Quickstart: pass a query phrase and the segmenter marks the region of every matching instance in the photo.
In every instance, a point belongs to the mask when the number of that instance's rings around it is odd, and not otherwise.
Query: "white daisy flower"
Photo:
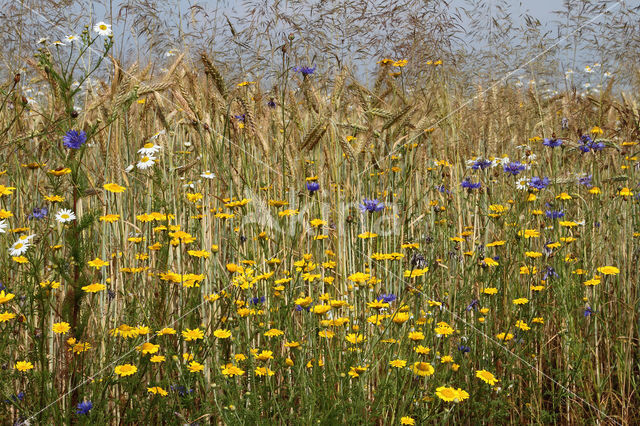
[[[105,23],[105,22],[102,21],[97,23],[94,27],[94,32],[95,32],[102,36],[108,36],[112,35],[111,25]]]
[[[146,144],[140,149],[137,152],[143,156],[152,156],[156,153],[161,149],[161,146],[155,144],[151,142],[149,142]]]
[[[18,241],[25,243],[30,243],[33,238],[35,238],[36,234],[32,234],[30,235],[23,235],[19,237]]]
[[[171,57],[176,55],[176,50],[172,50],[174,49],[168,51],[163,55],[166,57]]]
[[[154,163],[155,159],[155,157],[151,156],[143,156],[137,164],[138,169],[146,169],[152,167]]]
[[[65,44],[61,41],[57,40],[52,43],[52,45],[57,46],[64,46]]]
[[[202,178],[209,179],[214,179],[216,175],[208,170],[207,171],[203,173],[200,175]]]
[[[9,249],[9,254],[12,256],[20,256],[26,252],[30,246],[31,245],[27,242],[23,242],[19,240],[18,239]]]
[[[130,173],[135,167],[134,165],[129,165],[125,170],[126,173]]]
[[[55,215],[56,219],[59,223],[63,223],[70,222],[76,219],[76,217],[73,211],[68,209],[62,209]]]
[[[5,220],[1,220],[3,221],[0,221],[0,233],[6,233],[7,228],[8,226]]]
[[[166,133],[166,129],[165,131],[164,129],[160,131],[151,136],[150,139],[151,141],[154,140],[160,136],[165,134]]]
[[[65,39],[67,42],[72,43],[78,40],[80,38],[76,35],[72,34],[65,37]]]
[[[590,66],[586,65],[588,66],[585,66],[584,71],[586,73],[592,73],[593,71],[593,70]]]
[[[41,38],[36,42],[39,44],[45,44],[48,40],[48,38],[47,37],[43,37]]]
[[[528,184],[529,180],[530,179],[526,177],[522,177],[517,180],[516,181],[516,188],[519,190],[526,190],[529,188]]]

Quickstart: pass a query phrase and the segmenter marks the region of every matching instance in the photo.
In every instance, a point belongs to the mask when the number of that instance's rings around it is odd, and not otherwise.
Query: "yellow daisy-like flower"
[[[195,361],[193,361],[187,366],[188,370],[192,373],[196,373],[204,370],[204,365],[201,364]]]
[[[103,185],[103,188],[108,191],[114,193],[121,193],[125,191],[126,187],[121,186],[115,183],[110,183]]]
[[[425,340],[425,335],[421,332],[416,331],[412,332],[409,332],[408,337],[410,340],[415,341]]]
[[[397,359],[389,362],[389,365],[395,368],[403,368],[406,366],[407,362],[408,361],[404,360]]]
[[[413,373],[419,376],[430,376],[434,373],[435,369],[434,368],[430,363],[424,362],[415,362],[413,365],[412,369]]]
[[[150,361],[154,363],[158,363],[166,361],[166,357],[165,356],[155,355],[150,358]]]
[[[613,266],[603,266],[603,267],[596,268],[598,272],[604,275],[616,275],[620,273],[620,271],[617,267]]]
[[[7,187],[3,185],[0,185],[0,197],[7,195],[11,195],[16,188],[14,187]]]
[[[120,219],[120,215],[118,214],[108,214],[99,217],[99,220],[103,222],[107,222],[112,223],[116,222]]]
[[[135,348],[143,354],[153,354],[158,352],[160,346],[149,342],[146,342],[141,345]]]
[[[189,329],[187,328],[186,330],[182,331],[182,335],[185,339],[185,341],[191,341],[201,339],[203,339],[204,335],[203,330],[202,332],[199,328],[193,329]]]
[[[400,423],[402,425],[415,425],[415,420],[412,418],[408,416],[403,416],[402,418],[401,416]]]
[[[107,287],[103,284],[99,283],[94,283],[87,286],[82,287],[82,291],[83,290],[88,293],[94,293],[105,290],[106,288]]]
[[[70,325],[66,322],[60,322],[58,323],[54,323],[52,326],[52,331],[57,334],[66,334],[70,329]]]
[[[48,173],[53,175],[56,176],[60,176],[71,173],[71,169],[69,168],[59,168],[57,169],[53,169],[48,171]]]
[[[465,391],[459,388],[457,389],[450,387],[441,386],[436,389],[436,395],[442,400],[448,402],[460,402],[468,398],[469,394]]]
[[[5,291],[3,290],[1,291],[0,292],[0,304],[1,304],[5,303],[11,300],[15,297],[15,295],[11,293],[5,293]]]
[[[514,305],[523,305],[528,303],[528,299],[526,298],[516,298],[518,299],[514,299],[513,302]]]
[[[14,368],[22,372],[25,372],[34,368],[33,364],[31,362],[25,361],[19,361],[15,364]]]
[[[97,269],[99,269],[104,266],[108,265],[109,263],[104,261],[97,257],[94,260],[88,261],[88,265]]]
[[[225,339],[231,337],[231,333],[229,330],[223,329],[218,329],[213,332],[214,337],[221,339]]]
[[[629,188],[628,187],[624,187],[619,191],[619,195],[625,197],[632,196],[634,195],[633,191]]]
[[[137,372],[137,367],[131,364],[122,364],[124,365],[119,365],[115,367],[114,372],[119,375],[123,377],[132,375]]]
[[[6,322],[16,317],[16,315],[17,314],[6,311],[1,313],[0,314],[0,323]]]
[[[265,338],[266,337],[273,337],[280,336],[284,334],[284,332],[278,329],[273,328],[264,333]]]
[[[493,295],[497,294],[498,290],[499,289],[495,288],[490,287],[482,290],[482,293],[489,295]]]
[[[163,396],[167,396],[168,394],[168,392],[162,388],[157,386],[153,387],[150,387],[146,390],[150,393],[157,394]]]
[[[278,214],[280,217],[291,216],[297,215],[299,212],[299,210],[289,209],[279,212],[278,213]]]

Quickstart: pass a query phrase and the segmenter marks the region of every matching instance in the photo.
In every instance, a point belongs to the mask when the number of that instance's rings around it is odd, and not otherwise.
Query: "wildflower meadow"
[[[640,121],[637,92],[617,82],[605,66],[589,61],[589,75],[598,75],[602,90],[581,92],[569,82],[550,93],[522,79],[462,86],[457,64],[438,56],[422,61],[388,53],[369,59],[369,77],[362,78],[346,65],[329,67],[301,51],[298,31],[282,37],[272,56],[274,72],[269,78],[225,71],[228,66],[201,48],[126,66],[113,56],[117,35],[109,23],[85,20],[86,25],[58,41],[51,39],[32,45],[24,69],[5,75],[0,88],[0,420],[1,424],[330,424],[638,424],[639,387]]]

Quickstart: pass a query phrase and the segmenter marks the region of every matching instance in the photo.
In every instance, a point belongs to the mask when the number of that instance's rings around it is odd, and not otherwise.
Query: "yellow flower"
[[[411,332],[408,334],[408,338],[413,341],[417,341],[424,340],[425,338],[424,334],[422,332],[414,331],[415,332]]]
[[[482,262],[486,265],[490,267],[497,266],[499,266],[499,263],[492,258],[488,257],[486,257]]]
[[[542,257],[542,253],[540,252],[530,251],[528,251],[524,253],[528,257],[533,258],[537,258]]]
[[[289,216],[293,216],[298,214],[300,210],[288,209],[280,212],[278,212],[278,214],[280,217]]]
[[[1,304],[5,303],[11,300],[15,297],[15,295],[11,293],[5,293],[5,291],[3,290],[1,291],[0,292],[0,304]]]
[[[613,266],[603,266],[603,267],[596,268],[598,272],[604,275],[616,275],[620,273],[620,271],[617,267]]]
[[[103,184],[103,188],[108,191],[114,193],[120,193],[125,192],[126,188],[115,183],[109,183],[104,185]]]
[[[519,299],[514,299],[513,302],[514,305],[523,305],[528,303],[528,299],[526,298],[517,298]]]
[[[83,290],[88,293],[94,293],[105,290],[106,288],[107,287],[103,284],[99,283],[94,283],[87,286],[82,287],[82,291]]]
[[[201,371],[204,369],[204,365],[201,364],[195,361],[193,361],[187,366],[188,370],[192,373],[196,373]]]
[[[68,323],[64,322],[60,322],[58,323],[54,323],[52,326],[52,331],[57,334],[65,334],[70,330],[70,326]]]
[[[0,313],[0,323],[2,323],[10,320],[16,317],[16,314],[6,311],[2,313]]]
[[[162,396],[167,396],[168,394],[168,392],[162,388],[157,386],[153,387],[146,388],[149,393],[158,394]]]
[[[14,368],[22,372],[25,372],[34,368],[33,364],[31,362],[25,361],[17,361]]]
[[[555,197],[556,199],[567,200],[571,200],[572,198],[568,193],[564,192],[563,192]]]
[[[182,335],[185,339],[185,341],[191,341],[201,339],[203,339],[204,335],[203,330],[202,332],[199,328],[193,329],[189,329],[187,328],[186,330],[182,331]]]
[[[275,373],[267,367],[259,367],[254,370],[256,376],[273,376]]]
[[[402,416],[400,420],[401,425],[415,425],[415,420],[412,418],[408,416]]]
[[[96,257],[94,260],[88,261],[88,265],[97,269],[99,269],[104,266],[108,265],[110,263],[101,260],[100,258]]]
[[[4,196],[5,195],[11,195],[16,188],[14,187],[7,187],[3,185],[0,185],[0,197]]]
[[[269,337],[274,337],[283,335],[284,333],[283,331],[273,328],[264,333],[264,336]]]
[[[597,278],[593,278],[593,279],[588,280],[583,283],[586,286],[594,286],[599,285],[601,281]]]
[[[245,374],[245,371],[231,364],[227,364],[227,365],[222,367],[222,374],[231,377],[236,375],[240,376]]]
[[[143,353],[141,354],[153,354],[157,352],[158,352],[160,346],[149,342],[146,342],[141,345],[135,348],[139,351]]]
[[[415,362],[412,368],[413,373],[419,376],[430,376],[434,373],[435,369],[434,368],[431,364],[424,362]]]
[[[158,335],[174,335],[176,334],[176,330],[172,328],[168,327],[165,327],[157,332]]]
[[[406,366],[407,362],[408,361],[404,360],[397,359],[389,362],[389,365],[396,368],[402,368]]]
[[[632,196],[634,195],[633,191],[629,188],[628,187],[624,187],[619,191],[619,195],[626,197],[627,196]]]
[[[459,388],[457,389],[450,387],[441,386],[436,389],[436,395],[442,400],[448,402],[459,402],[464,400],[468,398],[469,394],[465,391]]]
[[[497,294],[498,291],[497,288],[493,288],[489,287],[491,288],[486,288],[482,290],[482,293],[489,295],[493,295]]]
[[[231,337],[231,333],[232,334],[229,330],[223,329],[218,329],[213,332],[214,337],[221,339],[225,339]]]
[[[99,220],[103,222],[107,222],[112,223],[116,222],[120,219],[120,215],[118,214],[108,214],[99,217]]]
[[[379,235],[378,234],[372,233],[367,231],[367,232],[359,234],[358,237],[359,238],[364,239],[368,239],[375,238]]]
[[[55,176],[60,176],[71,173],[71,169],[69,168],[60,168],[56,169],[52,169],[47,172]]]
[[[500,333],[496,335],[496,336],[499,340],[508,341],[514,338],[513,334],[509,333]]]
[[[166,360],[165,356],[155,355],[150,358],[150,360],[151,362],[156,363],[164,362]]]
[[[122,377],[132,375],[137,372],[137,367],[131,364],[125,364],[123,365],[119,365],[115,367],[114,372]]]

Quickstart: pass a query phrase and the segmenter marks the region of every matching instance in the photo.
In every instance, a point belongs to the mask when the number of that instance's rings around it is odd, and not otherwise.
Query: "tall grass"
[[[488,83],[470,91],[452,63],[381,61],[373,85],[360,81],[348,67],[304,73],[292,67],[312,64],[293,60],[297,38],[286,39],[276,65],[281,67],[273,86],[261,81],[241,82],[205,52],[193,59],[181,55],[161,73],[151,66],[107,64],[112,43],[88,30],[73,51],[44,46],[29,67],[38,77],[27,83],[44,93],[32,101],[18,74],[3,86],[0,113],[2,148],[0,209],[7,231],[0,236],[0,279],[8,296],[1,300],[1,386],[7,422],[119,424],[130,423],[470,423],[637,423],[638,331],[638,137],[640,119],[635,96],[621,93],[612,81],[600,92],[581,95],[574,90],[539,91],[536,84]],[[68,130],[85,130],[88,140],[77,150],[62,145]],[[149,169],[138,152],[148,144],[160,146]],[[385,206],[381,211],[362,212],[363,199],[377,199]],[[19,238],[34,235],[22,255],[11,255]],[[64,222],[55,217],[63,209],[71,210],[77,219]],[[492,385],[475,376],[484,369],[498,380]],[[513,161],[524,166],[516,177],[504,170]],[[533,177],[549,177],[548,185],[535,190]],[[593,149],[585,153],[581,136],[591,136]],[[546,146],[557,138],[564,142],[559,148]],[[96,70],[112,74],[99,79]]]

